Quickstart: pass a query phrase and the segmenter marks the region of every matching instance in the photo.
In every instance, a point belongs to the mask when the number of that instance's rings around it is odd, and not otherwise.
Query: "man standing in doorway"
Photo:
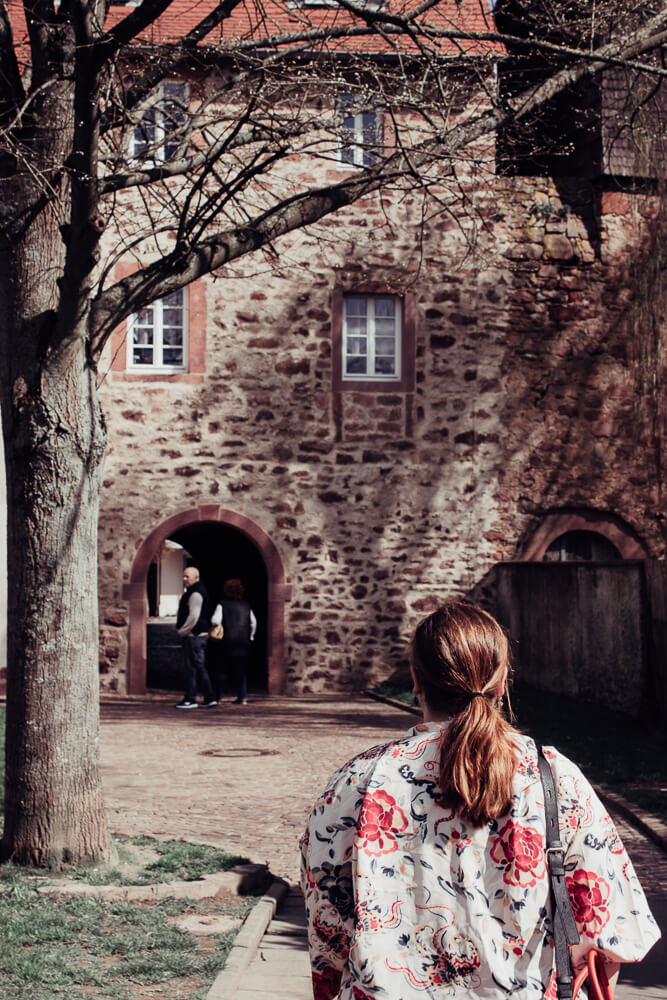
[[[185,589],[178,607],[176,626],[178,634],[183,640],[183,659],[185,686],[184,699],[174,707],[181,709],[194,709],[199,706],[196,700],[197,686],[201,689],[203,697],[202,707],[212,707],[217,704],[205,664],[205,653],[209,623],[208,593],[200,580],[199,570],[195,567],[189,567],[184,570],[183,581]]]

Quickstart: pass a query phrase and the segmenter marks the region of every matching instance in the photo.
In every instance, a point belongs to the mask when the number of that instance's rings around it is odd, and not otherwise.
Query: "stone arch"
[[[259,525],[240,513],[214,505],[202,505],[171,516],[153,529],[140,545],[133,563],[129,582],[123,586],[123,597],[129,601],[129,643],[127,669],[127,694],[144,694],[146,689],[146,622],[147,618],[146,581],[148,569],[155,554],[164,541],[176,530],[197,522],[222,523],[243,533],[257,548],[266,566],[268,587],[267,653],[268,667],[268,690],[270,694],[281,694],[284,688],[286,672],[285,655],[285,603],[291,597],[291,584],[286,582],[283,564],[279,551],[270,537]]]
[[[520,561],[541,561],[551,543],[565,533],[573,531],[583,531],[594,532],[607,538],[616,548],[623,559],[646,559],[649,554],[636,533],[623,519],[614,514],[582,509],[570,509],[551,512],[545,515],[520,556]]]

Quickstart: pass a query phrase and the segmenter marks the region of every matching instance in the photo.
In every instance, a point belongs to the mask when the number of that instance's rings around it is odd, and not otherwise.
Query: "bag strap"
[[[570,959],[568,945],[578,944],[580,939],[566,885],[565,876],[565,848],[560,839],[557,793],[551,767],[544,753],[541,745],[536,742],[538,765],[544,793],[546,828],[546,845],[545,850],[550,878],[555,956],[557,993],[559,1000],[572,1000],[572,981]]]

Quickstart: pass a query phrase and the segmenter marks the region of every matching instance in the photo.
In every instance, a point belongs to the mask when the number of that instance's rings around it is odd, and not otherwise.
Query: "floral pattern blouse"
[[[535,744],[527,736],[516,736],[519,761],[510,813],[482,828],[472,827],[439,802],[437,784],[440,738],[446,723],[420,723],[399,740],[365,751],[336,772],[314,807],[302,843],[302,885],[306,904],[315,1000],[409,1000],[413,998],[504,997],[510,993],[521,1000],[555,997],[553,937],[551,927],[548,873],[544,853],[545,819]],[[547,749],[559,796],[561,838],[566,844],[567,883],[582,943],[602,949],[611,961],[638,961],[660,936],[628,857],[609,816],[580,770],[554,749]]]

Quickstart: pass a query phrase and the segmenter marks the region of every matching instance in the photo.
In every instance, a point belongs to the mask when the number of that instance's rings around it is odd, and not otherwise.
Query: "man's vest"
[[[209,610],[209,603],[207,590],[201,582],[198,581],[186,589],[180,600],[177,615],[176,627],[180,629],[187,619],[189,612],[189,598],[194,593],[200,593],[202,596],[202,605],[199,617],[191,633],[192,635],[196,635],[208,632],[210,615]]]

